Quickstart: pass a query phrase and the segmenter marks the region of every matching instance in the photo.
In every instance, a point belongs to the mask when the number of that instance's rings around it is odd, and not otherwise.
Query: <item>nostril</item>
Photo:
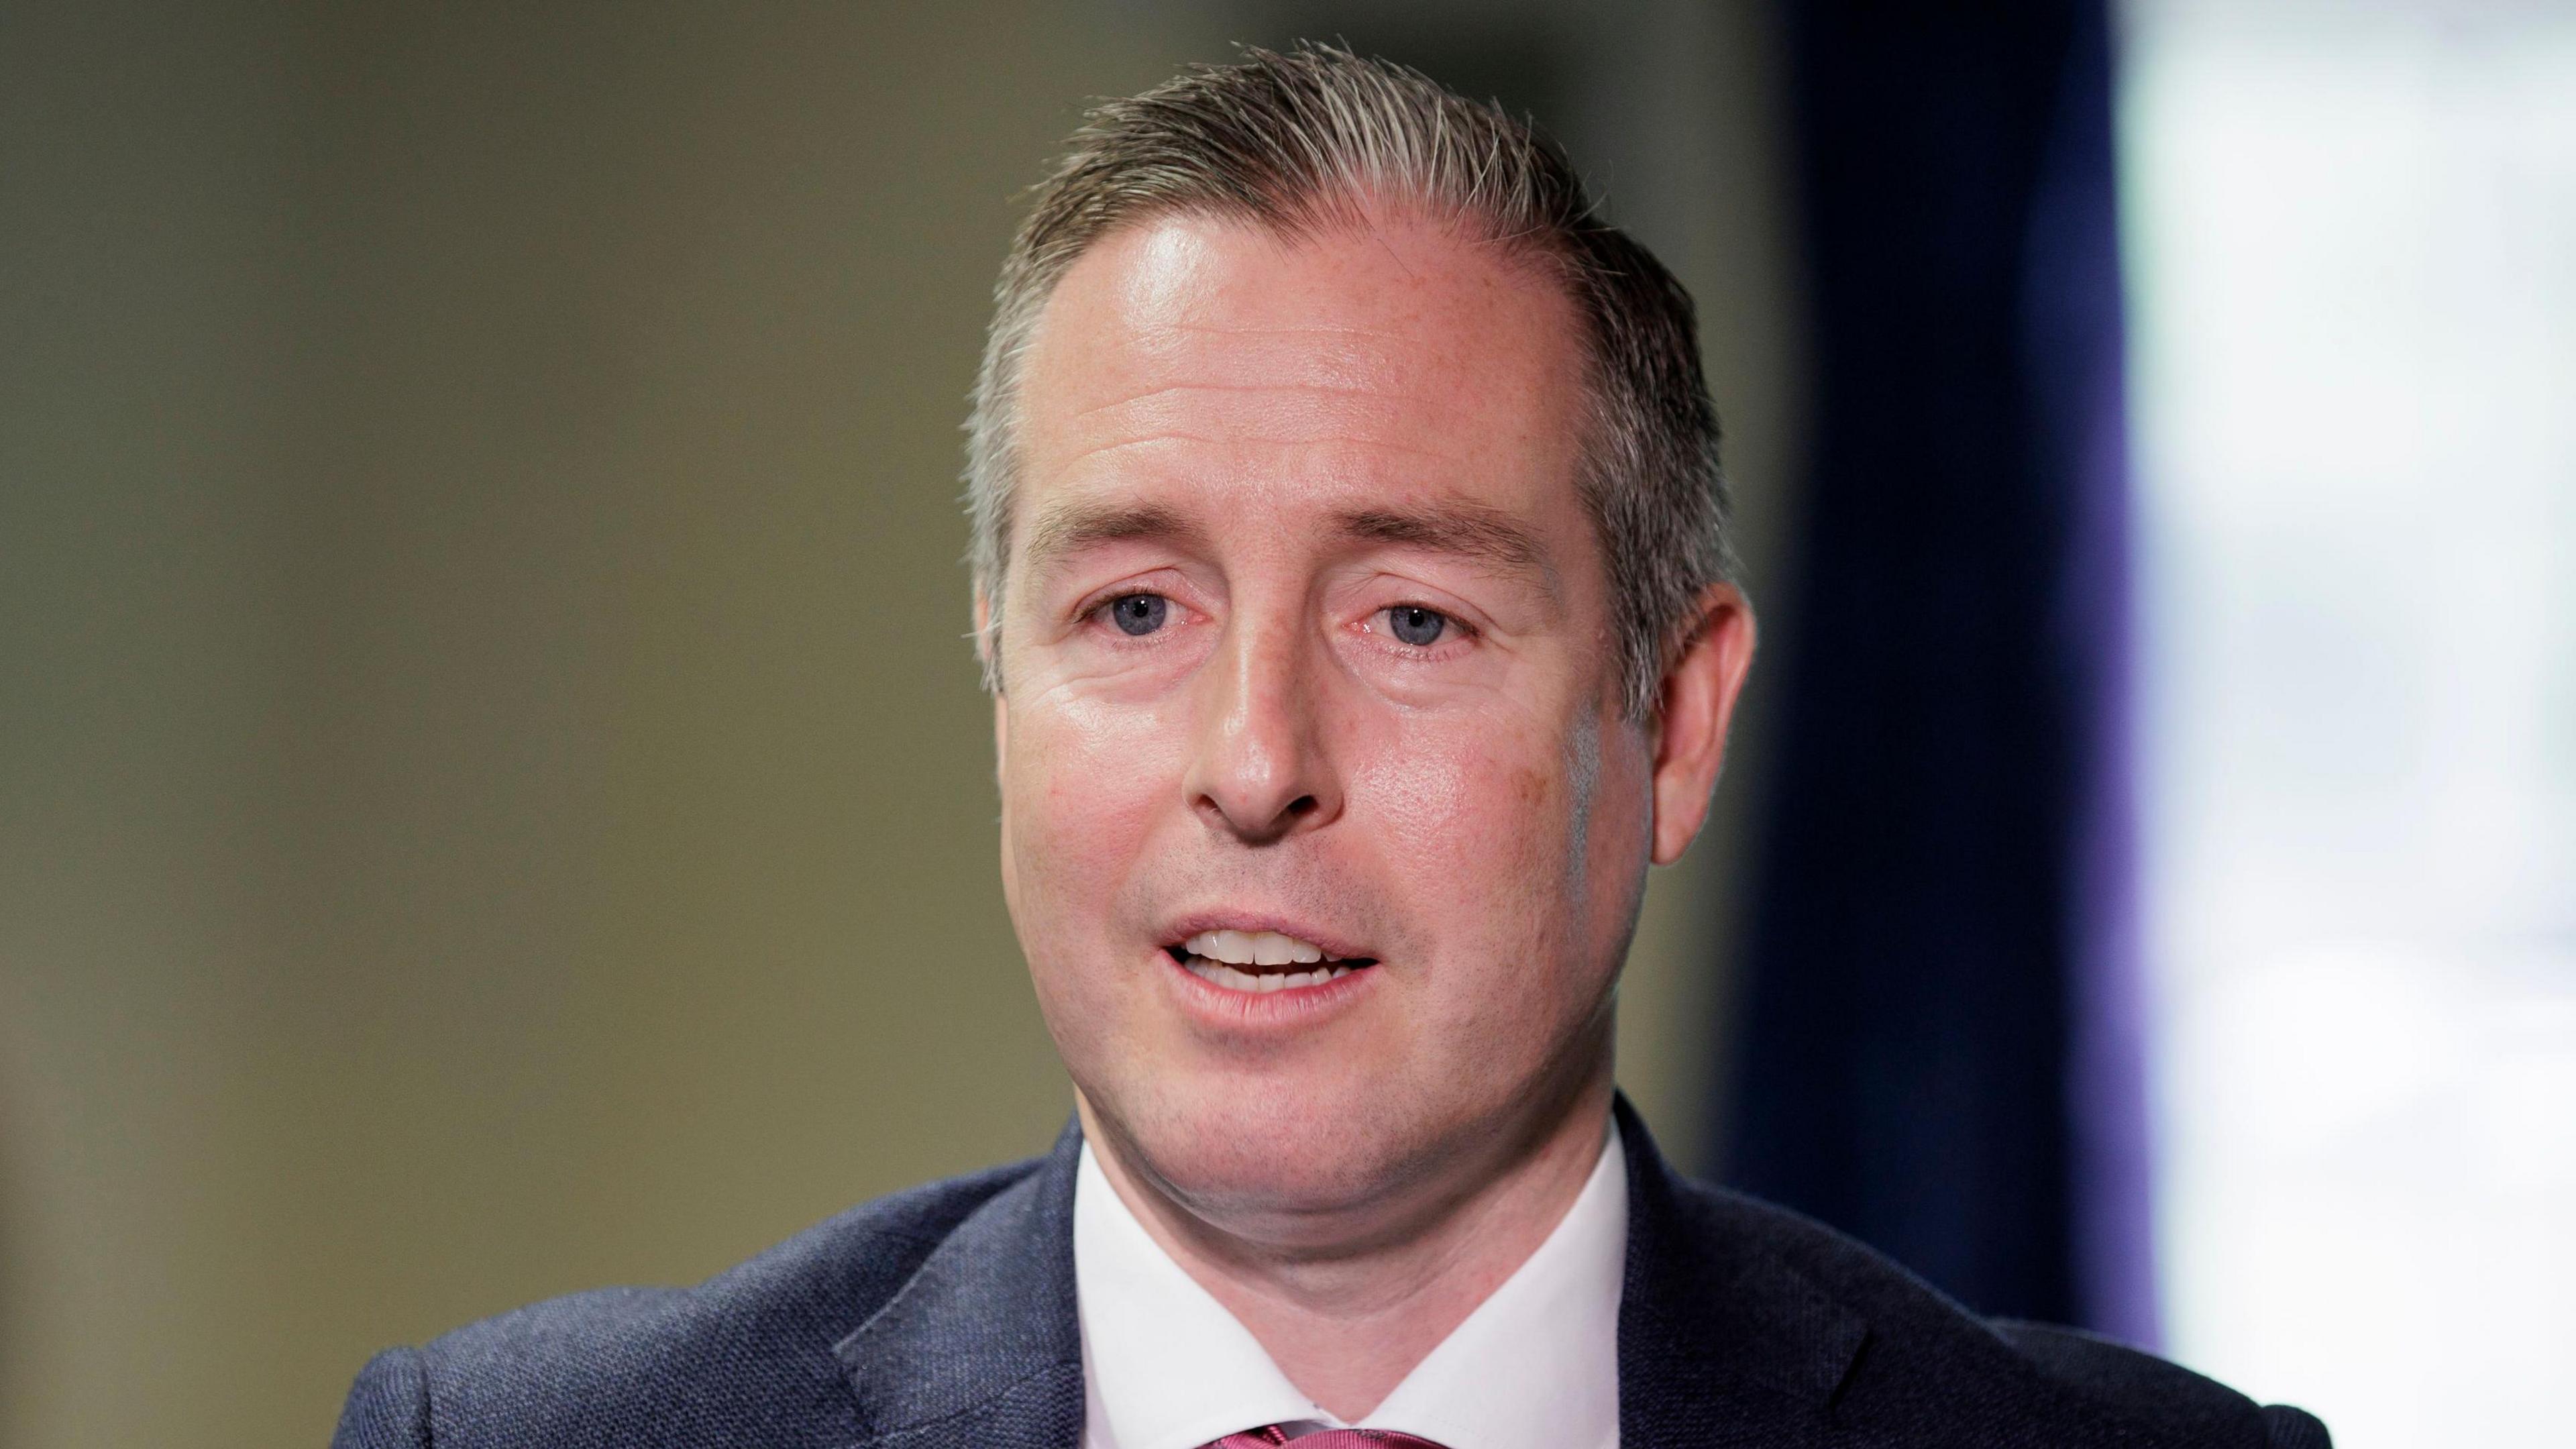
[[[1312,813],[1319,808],[1319,803],[1313,795],[1304,795],[1291,802],[1286,808],[1285,814],[1292,818],[1300,817]]]

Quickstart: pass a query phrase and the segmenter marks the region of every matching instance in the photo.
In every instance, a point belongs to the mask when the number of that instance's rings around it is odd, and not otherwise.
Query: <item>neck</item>
[[[1542,1244],[1569,1210],[1598,1162],[1607,1132],[1611,1087],[1606,1068],[1553,1113],[1512,1133],[1518,1150],[1459,1175],[1466,1179],[1427,1184],[1401,1204],[1373,1204],[1336,1240],[1283,1243],[1190,1210],[1129,1166],[1114,1133],[1104,1131],[1087,1100],[1077,1101],[1085,1131],[1113,1189],[1160,1247],[1243,1324],[1297,1389],[1345,1423],[1363,1418]]]

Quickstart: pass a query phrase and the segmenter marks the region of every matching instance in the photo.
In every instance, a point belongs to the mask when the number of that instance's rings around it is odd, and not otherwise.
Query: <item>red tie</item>
[[[1396,1431],[1359,1428],[1325,1430],[1291,1439],[1278,1425],[1227,1435],[1204,1449],[1272,1449],[1277,1446],[1294,1444],[1299,1449],[1370,1449],[1374,1446],[1391,1446],[1395,1449],[1445,1449],[1433,1441]]]

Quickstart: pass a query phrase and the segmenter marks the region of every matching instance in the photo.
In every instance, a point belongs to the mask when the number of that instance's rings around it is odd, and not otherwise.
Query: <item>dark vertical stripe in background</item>
[[[2128,666],[2125,474],[2109,49],[2101,3],[1890,7],[1827,0],[1784,6],[1815,327],[1816,392],[1776,777],[1769,783],[1726,1129],[1728,1180],[1856,1233],[1980,1311],[2089,1324],[2136,1340],[2154,1338],[2134,980],[2124,689]]]

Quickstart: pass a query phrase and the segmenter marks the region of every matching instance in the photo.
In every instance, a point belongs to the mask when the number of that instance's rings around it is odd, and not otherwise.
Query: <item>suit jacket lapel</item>
[[[1619,1328],[1620,1416],[1622,1449],[1660,1449],[1731,1444],[1789,1446],[1819,1440],[1827,1430],[1831,1401],[1868,1335],[1866,1323],[1762,1247],[1758,1235],[1729,1220],[1725,1199],[1684,1182],[1663,1160],[1624,1096],[1615,1105],[1628,1163],[1630,1220]]]
[[[1070,1124],[1037,1171],[994,1196],[950,1233],[891,1302],[834,1347],[857,1397],[869,1444],[899,1444],[912,1449],[1076,1449],[1083,1428],[1085,1400],[1071,1232],[1073,1192],[1081,1138]]]
[[[1731,1444],[1793,1447],[1825,1434],[1831,1401],[1868,1335],[1864,1322],[1762,1247],[1758,1234],[1729,1219],[1725,1198],[1684,1183],[1662,1158],[1624,1097],[1616,1105],[1628,1163],[1630,1222],[1619,1324],[1620,1419],[1622,1449],[1678,1449]],[[835,1348],[858,1400],[866,1443],[916,1449],[1077,1449],[1086,1407],[1070,1224],[1080,1134],[1070,1125],[1037,1171],[987,1200],[934,1250],[901,1292]]]

